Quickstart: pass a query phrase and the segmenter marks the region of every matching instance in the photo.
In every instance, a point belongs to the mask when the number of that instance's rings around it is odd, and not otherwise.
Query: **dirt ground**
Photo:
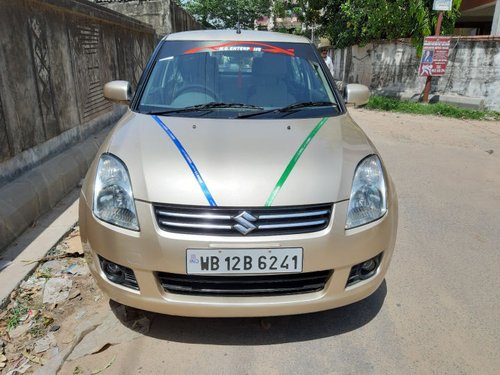
[[[400,207],[400,225],[394,258],[385,282],[374,295],[354,305],[322,313],[261,319],[197,319],[166,316],[129,309],[110,301],[98,288],[88,272],[81,249],[77,227],[50,251],[32,276],[13,292],[9,306],[0,313],[0,373],[5,374],[172,374],[193,372],[210,374],[361,373],[469,373],[496,374],[500,365],[500,275],[497,271],[500,259],[500,123],[449,119],[351,109],[351,114],[377,146],[396,184]]]
[[[33,274],[26,280],[11,295],[11,302],[0,315],[0,325],[1,343],[3,354],[2,373],[33,373],[38,368],[54,360],[63,353],[71,351],[84,333],[80,333],[89,321],[95,319],[99,321],[106,312],[107,300],[100,291],[91,277],[82,252],[78,228],[76,227],[54,248],[49,251]]]

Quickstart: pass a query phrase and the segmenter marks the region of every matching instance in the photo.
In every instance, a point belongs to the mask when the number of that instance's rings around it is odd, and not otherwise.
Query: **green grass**
[[[426,104],[401,100],[379,96],[371,96],[367,105],[366,108],[376,110],[380,110],[393,112],[408,113],[426,115],[435,115],[461,119],[484,120],[500,120],[500,113],[492,111],[482,111],[462,108],[442,103]]]
[[[28,307],[21,305],[13,308],[10,312],[10,316],[8,320],[7,321],[7,330],[10,331],[17,327],[20,323],[20,319],[28,312]]]

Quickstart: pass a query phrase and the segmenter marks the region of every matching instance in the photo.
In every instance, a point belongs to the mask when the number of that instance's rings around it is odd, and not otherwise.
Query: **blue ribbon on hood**
[[[167,126],[157,115],[152,115],[153,118],[160,126],[170,138],[176,146],[179,151],[189,166],[192,172],[205,196],[208,202],[212,207],[216,207],[217,205],[201,175],[199,171],[191,158],[188,153],[177,138]]]

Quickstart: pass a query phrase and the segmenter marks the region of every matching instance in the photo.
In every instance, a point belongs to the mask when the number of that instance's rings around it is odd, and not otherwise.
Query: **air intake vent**
[[[99,256],[100,266],[109,281],[125,286],[132,289],[139,290],[139,287],[134,273],[132,269],[117,264],[107,260]]]
[[[318,272],[280,275],[242,276],[209,276],[187,275],[164,273],[158,273],[159,280],[165,291],[178,294],[210,296],[272,296],[309,293],[319,291],[323,289],[333,271],[320,271]]]
[[[380,253],[379,255],[364,262],[354,265],[351,269],[346,286],[347,287],[351,286],[357,283],[370,278],[375,275],[380,265],[383,253]]]
[[[305,233],[320,231],[328,226],[332,211],[332,203],[327,204],[287,207],[231,208],[224,208],[160,205],[154,206],[157,223],[161,229],[170,232],[203,235],[236,236],[263,236]]]

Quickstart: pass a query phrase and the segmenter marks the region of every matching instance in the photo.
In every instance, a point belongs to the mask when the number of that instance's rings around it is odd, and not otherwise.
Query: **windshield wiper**
[[[314,102],[310,101],[308,102],[304,102],[296,103],[280,108],[262,111],[245,114],[236,117],[239,118],[247,118],[251,117],[265,114],[270,113],[282,113],[291,112],[303,108],[311,107],[332,106],[339,108],[338,104],[336,103],[325,101],[320,101]]]
[[[240,108],[259,109],[263,109],[263,107],[261,107],[249,104],[239,103],[235,103],[215,102],[211,102],[204,105],[202,105],[208,108]]]
[[[172,113],[177,113],[195,111],[202,111],[214,109],[219,108],[238,108],[259,109],[263,109],[263,107],[259,107],[254,105],[238,103],[211,102],[208,103],[190,106],[189,107],[179,108],[161,111],[157,111],[149,112],[146,114],[155,115],[164,115]]]
[[[278,112],[287,112],[292,111],[298,109],[309,107],[331,106],[334,106],[338,108],[338,104],[332,102],[324,101],[319,101],[315,102],[309,101],[311,102],[305,102],[295,103],[285,107],[275,110]]]

